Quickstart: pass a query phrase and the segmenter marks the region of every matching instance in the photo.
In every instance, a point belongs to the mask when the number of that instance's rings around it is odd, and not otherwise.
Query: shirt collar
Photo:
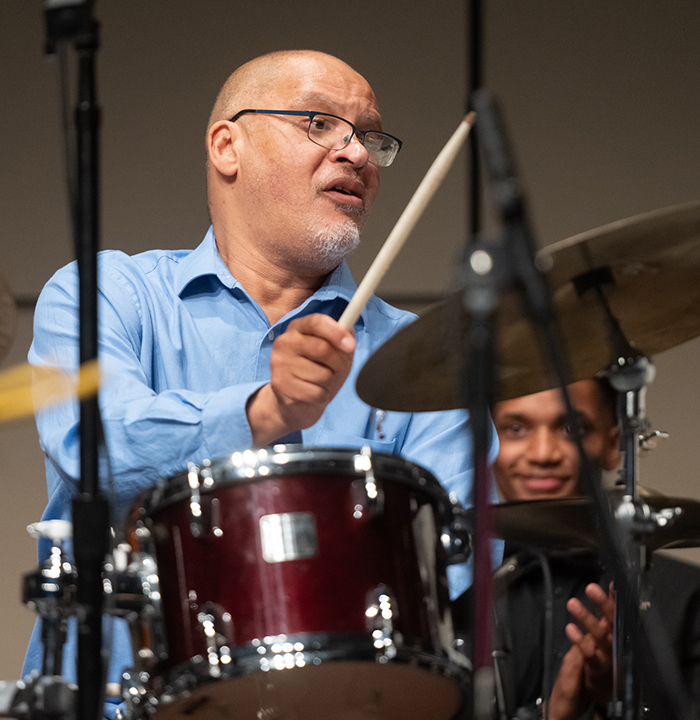
[[[174,288],[180,297],[190,283],[198,278],[209,275],[217,276],[223,285],[232,289],[236,283],[235,279],[219,254],[216,244],[213,227],[210,227],[203,240],[198,247],[182,259],[175,274],[174,281]]]
[[[181,296],[190,283],[203,276],[216,276],[223,285],[230,289],[239,287],[245,291],[241,284],[237,281],[219,254],[216,244],[213,227],[210,227],[202,242],[198,247],[182,259],[175,274],[174,283],[176,292]],[[356,290],[357,285],[345,260],[327,277],[325,282],[307,302],[314,300],[318,302],[331,301],[340,298],[349,302]],[[361,323],[366,324],[365,308],[360,315]]]

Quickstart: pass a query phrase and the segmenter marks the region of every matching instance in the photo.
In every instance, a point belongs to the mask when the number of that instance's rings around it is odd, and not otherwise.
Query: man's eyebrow
[[[530,422],[529,418],[526,414],[514,412],[510,412],[504,414],[496,419],[496,423],[505,422],[511,422],[516,421],[524,423]]]
[[[577,422],[581,425],[587,424],[591,424],[591,422],[587,415],[583,411],[573,408],[573,414]],[[569,420],[568,415],[563,411],[558,417],[558,424],[563,425],[567,424]]]
[[[313,111],[318,110],[326,110],[332,114],[336,114],[333,111],[335,104],[326,94],[316,91],[306,91],[295,98],[295,104],[302,106],[306,109]],[[359,122],[358,129],[363,129],[367,125],[376,125],[378,129],[382,127],[381,116],[377,113],[371,113],[362,116]]]

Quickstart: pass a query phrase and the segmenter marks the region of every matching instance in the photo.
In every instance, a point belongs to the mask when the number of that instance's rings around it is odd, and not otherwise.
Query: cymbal
[[[603,288],[612,311],[629,341],[646,355],[658,353],[700,335],[700,201],[648,213],[611,224],[548,246],[538,253],[537,262],[545,271],[572,380],[591,378],[611,364],[606,316],[594,292],[588,292],[579,297],[574,285],[574,278],[589,269],[608,266],[615,283]],[[470,321],[459,292],[426,311],[418,320],[400,331],[374,353],[360,373],[356,385],[359,396],[372,406],[395,411],[431,411],[465,407],[460,385],[461,365]],[[514,289],[502,293],[496,315],[497,399],[502,400],[542,391],[555,386],[534,330]]]
[[[508,502],[492,506],[493,510],[496,535],[507,541],[549,548],[599,550],[599,541],[591,518],[590,499],[584,496],[558,499]],[[700,501],[685,498],[664,496],[660,494],[645,494],[642,499],[652,510],[657,511],[667,508],[681,508],[681,513],[673,521],[644,536],[643,544],[652,551],[667,547],[687,547],[700,545]]]
[[[14,338],[16,330],[16,312],[14,299],[11,290],[4,277],[0,273],[0,360],[4,357]]]
[[[94,360],[83,364],[76,373],[52,367],[35,367],[26,363],[14,366],[0,374],[0,422],[14,420],[33,415],[35,411],[47,406],[73,398],[82,399],[95,395],[100,384],[100,374],[97,361]]]

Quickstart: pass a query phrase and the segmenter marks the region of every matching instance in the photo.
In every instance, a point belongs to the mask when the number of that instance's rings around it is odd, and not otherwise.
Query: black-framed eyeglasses
[[[401,148],[402,143],[398,138],[383,132],[371,130],[363,131],[356,128],[353,124],[341,117],[332,114],[310,111],[270,110],[264,109],[245,109],[240,111],[229,120],[235,123],[242,115],[251,113],[308,117],[309,122],[307,130],[308,138],[317,145],[332,150],[342,149],[348,145],[354,135],[367,150],[369,161],[380,167],[387,167],[392,163]]]

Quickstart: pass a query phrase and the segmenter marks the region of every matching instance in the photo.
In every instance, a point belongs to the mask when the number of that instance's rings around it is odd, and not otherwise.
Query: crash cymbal
[[[0,374],[0,422],[14,420],[33,415],[36,410],[72,398],[82,399],[95,395],[100,383],[100,375],[97,361],[92,361],[83,364],[78,372],[71,372],[51,367],[34,367],[26,363],[12,367]]]
[[[700,201],[644,214],[611,224],[548,246],[538,253],[537,262],[546,272],[572,381],[590,378],[610,365],[611,357],[607,319],[595,292],[589,291],[579,296],[574,279],[588,270],[604,267],[614,282],[603,287],[612,311],[629,341],[646,355],[653,355],[700,335]],[[462,356],[470,322],[459,292],[425,312],[416,322],[398,332],[370,358],[357,379],[357,393],[371,406],[400,411],[426,411],[452,409],[465,406],[460,386]],[[502,293],[496,317],[497,399],[502,400],[550,389],[554,384],[530,321],[526,320],[519,296],[513,291]]]
[[[599,541],[591,517],[590,500],[584,496],[558,499],[508,502],[493,506],[495,529],[496,535],[507,541],[542,547],[566,549],[570,548],[599,550]],[[667,547],[687,547],[700,545],[700,501],[677,497],[670,497],[659,494],[644,494],[643,500],[654,511],[679,508],[681,512],[671,522],[654,530],[644,538],[644,545],[652,551]]]
[[[669,349],[700,335],[700,202],[693,202],[651,212],[607,225],[553,244],[541,250],[537,257],[538,266],[544,271],[555,296],[555,302],[566,314],[574,288],[573,279],[592,269],[609,268],[614,284],[604,286],[613,315],[617,318],[627,338],[646,355],[652,355]],[[584,306],[596,300],[590,291],[583,294]]]
[[[16,330],[16,315],[14,298],[8,284],[2,275],[0,275],[0,361],[4,357],[14,338]]]

